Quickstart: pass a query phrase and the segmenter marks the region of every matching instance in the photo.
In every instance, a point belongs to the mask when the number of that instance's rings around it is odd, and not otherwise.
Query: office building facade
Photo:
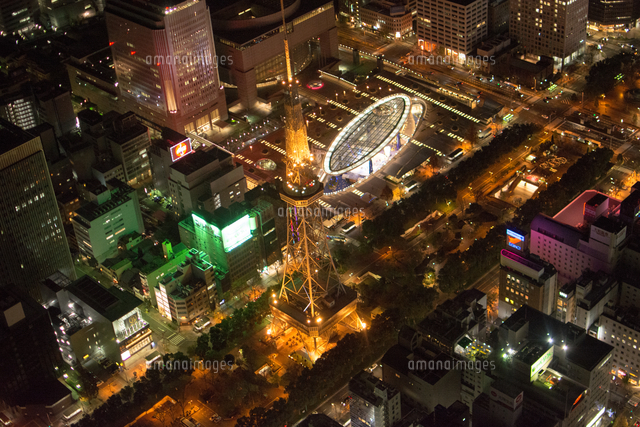
[[[65,387],[57,381],[62,364],[62,358],[57,345],[49,314],[45,308],[23,293],[5,287],[0,290],[0,337],[3,343],[0,347],[0,397],[11,406],[34,403],[48,393],[52,394],[45,399],[54,398],[60,391],[65,392]],[[68,389],[65,394],[70,396]]]
[[[589,4],[589,0],[554,1],[550,2],[543,1],[509,0],[510,6],[509,35],[520,43],[528,55],[534,56],[548,56],[554,58],[554,69],[560,69],[576,60],[578,56],[584,53],[587,39],[587,24]]]
[[[119,93],[125,111],[132,111],[149,122],[162,127],[168,127],[178,132],[202,132],[213,129],[215,122],[227,117],[225,96],[218,77],[217,60],[212,31],[210,12],[204,1],[176,1],[160,5],[149,2],[114,0],[108,3],[105,11],[108,31],[117,77]]]
[[[421,48],[428,51],[437,51],[441,49],[440,53],[450,57],[450,61],[466,62],[466,56],[472,53],[473,49],[488,36],[488,0],[446,0],[442,1],[422,0],[417,0],[417,31],[418,43]]]
[[[37,23],[36,19],[39,11],[39,4],[37,0],[3,0],[0,4],[0,35],[4,35],[19,34],[33,29]]]
[[[59,270],[70,278],[75,278],[75,272],[42,145],[39,137],[34,137],[4,120],[0,120],[0,184],[3,189],[2,209],[4,213],[0,217],[0,244],[7,249],[0,261],[0,270],[7,283],[24,288],[34,299],[40,300],[37,283]]]

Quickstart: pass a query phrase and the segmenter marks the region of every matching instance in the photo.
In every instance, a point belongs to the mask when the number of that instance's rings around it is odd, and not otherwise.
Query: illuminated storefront
[[[113,327],[116,337],[116,341],[120,346],[120,356],[123,362],[130,358],[130,357],[146,347],[150,347],[152,342],[152,332],[147,322],[142,319],[139,307],[136,307],[135,309],[113,322]]]

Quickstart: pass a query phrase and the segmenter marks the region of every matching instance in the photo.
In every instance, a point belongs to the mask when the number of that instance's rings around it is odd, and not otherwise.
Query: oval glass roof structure
[[[336,175],[345,173],[358,167],[371,159],[399,133],[406,121],[411,109],[411,99],[405,94],[394,94],[381,99],[371,105],[347,124],[341,131],[331,145],[324,160],[324,170],[327,174]]]

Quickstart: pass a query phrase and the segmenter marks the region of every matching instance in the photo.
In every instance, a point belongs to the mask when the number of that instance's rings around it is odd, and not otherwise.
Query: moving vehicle
[[[327,239],[328,239],[335,242],[342,243],[346,243],[346,239],[344,236],[328,235],[327,234]]]
[[[82,408],[81,408],[77,406],[72,406],[63,413],[63,418],[67,421],[71,420],[73,418],[82,413]]]
[[[449,155],[447,158],[449,162],[453,162],[460,158],[463,154],[464,153],[462,148],[458,148],[451,153]]]
[[[356,228],[356,224],[352,221],[351,221],[346,224],[342,228],[345,233],[347,233],[351,231]]]
[[[185,418],[181,419],[181,421],[182,424],[187,427],[202,427],[200,426],[202,425],[192,418]]]
[[[0,412],[0,425],[7,426],[11,425],[12,423],[11,421],[4,413]]]

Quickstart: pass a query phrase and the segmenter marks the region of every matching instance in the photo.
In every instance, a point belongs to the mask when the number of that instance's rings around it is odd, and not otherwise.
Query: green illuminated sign
[[[552,358],[553,354],[553,346],[551,346],[531,367],[530,379],[531,378],[544,367],[548,366]]]
[[[248,240],[253,236],[252,231],[256,228],[253,220],[247,215],[244,216],[232,224],[226,227],[222,231],[222,239],[224,244],[225,252],[229,252]]]

